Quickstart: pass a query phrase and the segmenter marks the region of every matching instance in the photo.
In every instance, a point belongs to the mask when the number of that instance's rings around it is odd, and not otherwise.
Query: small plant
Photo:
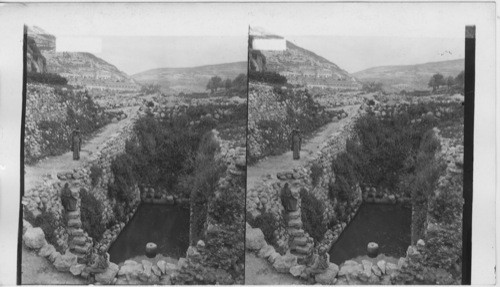
[[[80,189],[81,205],[81,216],[82,226],[85,231],[96,241],[100,241],[105,230],[105,225],[102,219],[104,208],[101,202],[94,197],[95,196],[86,190],[85,188]]]
[[[102,168],[96,165],[92,165],[90,169],[90,177],[92,186],[96,186],[98,182],[102,175]]]
[[[317,242],[321,241],[326,231],[326,225],[324,221],[324,213],[325,207],[322,201],[319,200],[307,191],[307,190],[303,188],[300,190],[301,202],[301,218],[304,225],[304,230]]]
[[[43,231],[45,235],[47,242],[58,248],[57,238],[55,232],[59,225],[59,221],[53,213],[44,209],[42,209],[40,214],[36,218],[31,211],[25,211],[25,219],[29,222],[35,227],[40,227]]]
[[[323,169],[321,165],[315,162],[311,167],[311,172],[310,176],[312,183],[313,186],[315,186],[318,184],[319,180],[323,174]]]
[[[273,214],[266,211],[263,211],[259,216],[253,219],[252,219],[251,215],[247,215],[247,220],[252,227],[256,228],[260,228],[263,233],[265,238],[267,242],[271,244],[275,244],[276,243],[276,239],[274,235],[274,231],[278,228],[278,224],[275,217],[274,218]]]

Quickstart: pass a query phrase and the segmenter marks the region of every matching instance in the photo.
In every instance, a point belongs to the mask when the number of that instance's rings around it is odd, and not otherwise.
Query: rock
[[[157,265],[153,265],[152,268],[153,273],[157,276],[160,277],[162,275],[162,271],[160,269]]]
[[[421,248],[425,247],[425,243],[424,240],[420,239],[417,241],[417,247]]]
[[[372,265],[372,273],[379,277],[382,276],[382,273],[379,267],[377,266],[379,265]]]
[[[368,279],[371,276],[372,272],[372,267],[373,265],[371,261],[366,260],[362,260],[363,270],[364,268],[363,272]]]
[[[315,278],[316,283],[318,283],[324,285],[334,285],[336,281],[336,276],[338,275],[339,271],[339,267],[335,264],[330,262],[328,268],[322,273],[316,275]]]
[[[393,273],[398,270],[398,266],[396,264],[388,262],[385,267],[386,268],[385,272],[387,275],[391,275]]]
[[[297,257],[288,252],[286,255],[280,256],[274,261],[273,266],[278,272],[283,273],[288,273],[291,267],[297,265]]]
[[[246,231],[245,244],[246,242],[246,248],[250,250],[260,250],[263,246],[267,245],[266,244],[263,232],[258,228],[248,228],[248,224]]]
[[[160,269],[161,273],[165,274],[166,272],[166,262],[163,260],[159,260],[157,263],[157,267]]]
[[[109,285],[112,284],[119,270],[119,268],[117,264],[111,262],[108,267],[104,272],[96,274],[95,277],[96,282],[103,284]]]
[[[52,253],[56,252],[56,251],[55,247],[51,244],[46,244],[39,250],[38,255],[43,257],[47,257],[51,255]]]
[[[377,256],[378,254],[379,247],[377,243],[373,242],[369,242],[367,246],[367,252],[368,256],[373,258]]]
[[[412,246],[410,245],[407,250],[407,256],[409,259],[413,259],[417,258],[421,255],[420,253],[415,246]]]
[[[54,262],[54,266],[58,271],[62,271],[65,272],[69,271],[71,266],[77,264],[77,256],[73,254],[67,250],[65,254],[56,258]]]
[[[386,262],[383,260],[381,260],[377,262],[377,265],[380,270],[382,273],[383,274],[387,273],[386,272]]]
[[[403,268],[402,267],[406,265],[406,258],[402,257],[401,257],[398,262],[397,267],[399,269]]]
[[[197,243],[197,246],[195,246],[199,249],[201,249],[205,248],[205,244],[203,240],[199,240]]]
[[[60,257],[63,256],[58,252],[56,251],[52,253],[48,256],[49,261],[54,262]]]
[[[43,230],[39,227],[35,227],[37,228],[28,228],[23,236],[23,240],[26,246],[32,249],[38,249],[42,247],[46,244],[45,236]]]
[[[275,251],[274,247],[270,245],[266,245],[265,247],[261,248],[259,252],[258,253],[258,257],[262,258],[266,258],[266,259]]]
[[[145,275],[149,277],[150,275],[151,277],[152,269],[152,263],[150,261],[146,260],[142,260],[141,262],[143,266],[144,272]]]
[[[142,272],[143,268],[141,264],[135,261],[131,260],[126,260],[123,265],[118,272],[118,275],[125,275],[127,279],[127,281],[131,281],[133,277],[134,278],[138,278],[138,274]]]
[[[274,262],[275,262],[277,258],[281,256],[278,252],[275,251],[273,252],[268,256],[270,257],[267,257],[268,261],[272,264],[274,264]]]
[[[76,276],[80,275],[85,268],[87,266],[84,264],[75,264],[77,265],[72,265],[69,270],[74,276]]]
[[[306,267],[305,265],[295,265],[297,266],[292,266],[289,271],[294,277],[298,277],[299,276],[305,271]]]

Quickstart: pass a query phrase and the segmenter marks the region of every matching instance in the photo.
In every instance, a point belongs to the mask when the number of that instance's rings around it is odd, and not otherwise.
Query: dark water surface
[[[189,210],[184,208],[161,205],[141,203],[132,219],[125,227],[111,246],[109,251],[111,261],[117,264],[133,257],[145,254],[145,247],[148,242],[152,242],[157,244],[159,253],[165,256],[176,258],[184,256],[189,244]]]
[[[347,260],[362,257],[367,254],[367,246],[369,242],[376,242],[379,246],[379,253],[386,256],[399,258],[405,255],[407,249],[411,242],[411,209],[403,207],[399,205],[377,204],[373,204],[363,203],[360,207],[356,216],[346,228],[329,252],[330,256],[330,261],[336,264],[340,264]]]

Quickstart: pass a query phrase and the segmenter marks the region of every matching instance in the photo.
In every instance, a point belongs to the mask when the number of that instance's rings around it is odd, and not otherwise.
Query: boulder
[[[56,259],[54,262],[54,265],[58,271],[62,271],[65,272],[69,271],[71,266],[77,264],[77,256],[73,254],[67,250],[65,254],[58,257]]]
[[[159,260],[157,263],[157,267],[160,269],[161,273],[165,274],[166,272],[166,262],[163,260]]]
[[[335,264],[330,262],[328,268],[322,273],[316,275],[315,278],[316,283],[318,283],[324,285],[334,285],[337,280],[336,277],[339,272],[339,267]]]
[[[397,266],[399,270],[400,269],[404,266],[406,265],[406,258],[402,257],[399,259]]]
[[[277,258],[281,256],[278,252],[274,251],[275,252],[270,252],[272,253],[268,256],[270,257],[267,257],[268,261],[272,264],[274,264],[274,262],[275,262]]]
[[[363,272],[366,276],[368,279],[371,276],[372,272],[372,267],[373,265],[371,261],[366,260],[362,260],[363,270],[364,268]]]
[[[130,281],[134,278],[137,278],[139,273],[143,270],[142,264],[132,260],[126,260],[123,265],[118,272],[118,275],[122,275],[126,276],[127,280]]]
[[[263,246],[267,245],[266,244],[263,232],[258,228],[251,228],[250,226],[250,230],[248,227],[246,230],[246,236],[245,238],[246,248],[250,250],[260,250]]]
[[[56,251],[55,247],[51,244],[46,244],[39,250],[38,255],[43,257],[47,257],[51,255],[52,253],[56,252]]]
[[[69,270],[74,276],[76,276],[80,275],[85,268],[87,266],[84,264],[75,264],[77,265],[72,265]]]
[[[159,277],[162,275],[162,271],[160,269],[157,265],[153,265],[152,268],[153,274],[154,274]]]
[[[422,248],[425,247],[425,243],[424,240],[420,239],[417,241],[417,246],[418,248]]]
[[[398,266],[396,264],[388,262],[385,267],[385,272],[387,275],[391,275],[393,273],[398,270]]]
[[[112,284],[119,270],[119,268],[117,264],[111,262],[108,267],[104,272],[96,274],[95,277],[96,282],[103,284],[109,285]]]
[[[299,276],[305,271],[306,267],[305,265],[295,265],[297,266],[292,266],[289,271],[294,277],[298,277]]]
[[[282,256],[280,256],[274,261],[273,266],[278,272],[283,273],[287,273],[289,272],[291,267],[297,265],[297,257],[288,252],[288,253]]]
[[[150,275],[151,277],[152,269],[152,263],[150,261],[146,260],[142,260],[141,262],[143,266],[145,275],[149,277]]]
[[[417,247],[413,246],[409,246],[407,250],[407,256],[408,258],[413,259],[417,258],[421,255],[419,251],[418,252]]]
[[[258,257],[262,258],[266,258],[267,259],[271,254],[275,252],[275,251],[274,247],[270,245],[267,245],[260,249],[260,251],[258,253]]]
[[[382,273],[379,267],[377,266],[379,265],[374,264],[376,265],[372,265],[372,273],[379,277],[382,276]]]
[[[381,260],[377,262],[377,265],[380,270],[382,273],[383,274],[387,273],[386,272],[386,262],[383,260]]]
[[[23,240],[25,244],[28,248],[34,249],[38,249],[42,247],[46,244],[45,236],[43,230],[39,227],[35,227],[37,228],[27,228],[27,229],[23,236]]]

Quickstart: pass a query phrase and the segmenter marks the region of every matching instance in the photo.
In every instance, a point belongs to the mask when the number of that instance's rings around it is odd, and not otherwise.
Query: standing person
[[[73,156],[73,160],[79,160],[80,158],[80,154],[82,142],[81,133],[80,135],[80,131],[77,127],[72,133],[72,146]]]
[[[295,129],[292,131],[291,138],[292,143],[291,145],[291,149],[293,152],[293,159],[296,160],[300,159],[301,142],[302,140],[299,129]]]

